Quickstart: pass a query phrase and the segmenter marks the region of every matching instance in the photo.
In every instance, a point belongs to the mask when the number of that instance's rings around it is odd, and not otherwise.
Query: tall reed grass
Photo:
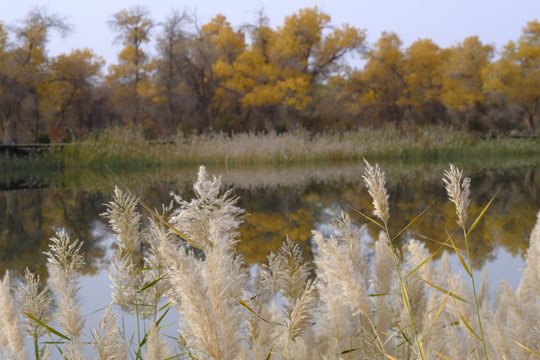
[[[457,131],[449,128],[431,127],[404,129],[388,126],[380,129],[359,129],[354,131],[334,132],[312,134],[303,130],[279,134],[275,133],[261,134],[252,132],[235,134],[212,133],[204,135],[192,135],[180,134],[168,141],[159,142],[145,140],[142,131],[135,128],[113,128],[94,134],[81,144],[70,144],[58,150],[54,155],[66,166],[70,166],[110,164],[144,166],[159,164],[221,164],[228,165],[263,164],[282,164],[308,162],[361,160],[363,158],[401,157],[406,158],[438,158],[447,159],[458,156],[498,156],[506,154],[539,154],[539,139],[482,139],[477,135]]]
[[[195,198],[187,200],[173,194],[171,203],[156,211],[148,209],[150,220],[148,227],[143,225],[141,207],[146,207],[133,195],[117,188],[104,214],[116,236],[117,243],[110,272],[113,289],[112,301],[89,338],[83,338],[84,318],[80,313],[78,272],[83,264],[80,242],[71,240],[62,229],[52,239],[47,253],[49,280],[45,285],[29,271],[15,282],[8,272],[0,283],[0,357],[8,359],[90,359],[89,351],[93,350],[97,359],[474,359],[531,359],[540,357],[540,213],[531,234],[524,275],[516,291],[503,281],[491,307],[488,295],[488,281],[485,275],[479,284],[471,270],[468,247],[474,240],[474,229],[489,207],[489,202],[480,214],[468,214],[470,180],[452,165],[442,178],[450,199],[456,206],[456,229],[450,229],[439,238],[441,258],[436,261],[420,241],[405,237],[406,231],[418,218],[414,218],[394,235],[388,229],[391,194],[386,193],[384,171],[366,162],[364,181],[373,202],[373,217],[361,209],[354,209],[365,218],[367,225],[356,224],[345,211],[333,221],[331,233],[313,232],[313,261],[304,260],[298,246],[287,238],[278,252],[269,254],[266,263],[248,268],[236,249],[243,213],[231,192],[220,192],[221,179],[209,177],[204,167],[200,168],[194,187]],[[165,316],[171,310],[179,313],[178,336],[166,341],[162,330],[169,325]],[[127,330],[120,319],[130,313],[137,317],[137,328]],[[364,235],[367,226],[381,229],[378,241],[369,242]],[[466,248],[460,250],[453,241],[459,231],[464,233]],[[461,272],[451,268],[449,257],[455,253],[461,261]],[[26,335],[33,339],[33,353],[30,357],[24,345]],[[396,247],[396,241],[404,241],[404,247]]]

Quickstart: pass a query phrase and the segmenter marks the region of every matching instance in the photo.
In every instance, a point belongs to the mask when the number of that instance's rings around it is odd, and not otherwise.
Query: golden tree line
[[[28,141],[59,141],[71,138],[82,139],[95,129],[116,125],[143,127],[149,136],[166,137],[181,131],[285,131],[300,127],[316,131],[378,125],[383,123],[406,124],[451,124],[468,131],[507,133],[514,130],[534,132],[539,112],[540,88],[540,23],[536,20],[527,23],[518,40],[509,42],[498,54],[492,45],[482,43],[476,35],[448,48],[442,48],[429,39],[420,39],[405,49],[398,34],[384,31],[374,45],[366,44],[366,31],[346,24],[339,26],[332,25],[330,16],[316,7],[302,9],[285,18],[282,25],[273,29],[262,10],[253,23],[234,28],[222,14],[202,25],[186,12],[172,11],[162,23],[154,22],[147,7],[136,6],[115,13],[108,22],[122,47],[116,63],[106,69],[104,60],[87,47],[52,57],[47,55],[47,43],[53,31],[66,36],[71,29],[65,18],[37,7],[32,9],[21,23],[15,26],[0,23],[0,127],[4,144]],[[352,54],[364,60],[362,67],[351,66]]]

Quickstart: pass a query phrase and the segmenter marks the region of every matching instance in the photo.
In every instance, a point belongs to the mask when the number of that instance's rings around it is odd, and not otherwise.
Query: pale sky
[[[137,5],[145,6],[150,10],[151,16],[155,22],[163,21],[172,8],[187,9],[196,14],[201,25],[209,22],[211,18],[220,13],[226,16],[232,26],[236,28],[243,24],[255,22],[257,10],[263,8],[270,19],[272,29],[282,25],[285,17],[296,13],[299,9],[316,5],[324,12],[331,16],[331,24],[337,26],[346,23],[367,31],[369,46],[377,41],[382,31],[393,31],[402,39],[405,49],[419,38],[429,38],[442,47],[448,47],[456,44],[469,36],[478,35],[482,42],[492,44],[499,50],[510,40],[516,40],[527,22],[536,19],[540,19],[540,0],[347,0],[202,0],[194,1],[154,0],[150,1],[138,0],[0,0],[0,21],[7,25],[14,24],[25,16],[33,6],[47,7],[49,13],[57,13],[66,17],[69,23],[73,25],[74,31],[64,39],[57,36],[52,37],[48,47],[52,56],[62,53],[69,53],[71,49],[88,47],[97,54],[103,56],[108,63],[115,63],[117,55],[121,49],[121,45],[113,43],[115,35],[106,23],[115,12]],[[156,27],[154,34],[161,30]]]

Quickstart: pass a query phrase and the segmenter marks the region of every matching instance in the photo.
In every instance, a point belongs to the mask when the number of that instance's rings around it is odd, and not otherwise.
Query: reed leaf
[[[360,211],[353,207],[349,204],[345,202],[345,205],[352,209],[352,210],[356,212],[362,216],[369,221],[373,223],[379,227],[383,230],[386,231],[386,227],[374,219],[366,215]]]
[[[138,292],[142,292],[150,288],[156,284],[164,278],[165,278],[165,275],[162,276],[148,283],[141,288]]]
[[[260,319],[265,322],[272,325],[281,326],[286,326],[284,325],[275,323],[265,319],[262,317],[249,306],[244,300],[240,299],[239,302],[239,304],[243,306]]]
[[[46,324],[29,313],[25,311],[22,311],[25,315],[26,316],[37,323],[41,326],[45,328],[48,332],[52,333],[66,340],[71,341],[72,341],[69,337],[63,334],[51,327]]]
[[[478,338],[478,340],[482,341],[482,338],[477,334],[476,333],[469,324],[461,313],[460,312],[460,316],[463,322],[470,332]]]
[[[490,206],[493,201],[501,189],[502,187],[501,185],[491,199],[483,209],[476,219],[475,220],[467,232],[466,235],[467,237],[472,232],[479,222],[484,215],[487,210]]]
[[[472,278],[473,276],[472,272],[469,268],[469,267],[461,255],[459,250],[456,246],[450,236],[449,239],[454,249],[454,250],[458,257],[463,267],[466,271],[468,275]]]
[[[439,307],[437,312],[434,317],[432,321],[432,325],[433,325],[438,317],[442,311],[444,307],[444,306],[449,298],[450,294],[448,291],[443,301]]]
[[[431,204],[430,204],[412,220],[397,234],[392,238],[391,242],[392,242],[397,238],[413,224],[417,220],[434,205],[438,199],[437,197]]]
[[[447,356],[436,351],[434,351],[438,356],[446,360],[453,360],[453,359]]]
[[[439,287],[424,279],[416,276],[416,277],[435,289],[447,295],[451,295],[454,298],[464,302],[472,305],[472,303],[463,298],[448,290],[442,289],[444,288]]]
[[[360,349],[361,348],[355,348],[351,349],[345,350],[341,352],[340,351],[340,355],[342,355],[346,354],[351,353]]]
[[[423,261],[414,269],[404,278],[407,279],[412,275],[426,263],[430,260],[445,246],[448,241],[447,239],[447,242],[443,243],[443,245],[442,245],[427,258]]]
[[[512,340],[512,341],[525,350],[529,352],[536,357],[539,357],[540,359],[540,355],[528,347],[522,344],[515,340]]]

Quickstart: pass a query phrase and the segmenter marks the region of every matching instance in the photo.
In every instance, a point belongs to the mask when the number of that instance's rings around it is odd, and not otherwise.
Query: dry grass
[[[23,326],[35,342],[34,358],[84,358],[84,351],[94,350],[99,359],[322,359],[460,359],[501,358],[532,359],[540,356],[540,290],[538,278],[540,263],[540,215],[531,236],[526,271],[516,292],[503,282],[493,305],[489,306],[487,279],[477,287],[469,270],[468,249],[456,249],[449,234],[441,234],[441,260],[434,260],[421,242],[406,237],[402,255],[394,246],[397,236],[388,232],[388,209],[392,200],[385,188],[385,175],[380,168],[366,162],[365,183],[374,200],[375,218],[365,215],[368,225],[355,224],[345,212],[332,224],[333,232],[329,234],[313,232],[314,262],[305,262],[297,245],[286,239],[279,252],[269,254],[266,263],[248,269],[236,249],[242,213],[231,193],[220,193],[221,178],[209,178],[204,167],[200,168],[194,187],[195,199],[187,200],[173,195],[173,202],[151,216],[151,225],[145,229],[141,224],[140,202],[133,195],[117,190],[105,214],[118,240],[111,276],[115,287],[112,304],[104,313],[98,328],[90,331],[91,337],[85,338],[81,332],[84,321],[78,310],[78,271],[82,265],[79,243],[60,231],[53,239],[48,253],[50,280],[46,288],[29,272],[20,280],[17,292],[8,274],[0,284],[0,322],[4,331],[0,334],[0,358],[27,358],[21,345],[25,335]],[[460,170],[451,166],[444,176],[450,200],[455,203],[457,230],[463,229],[468,242],[474,241],[475,220],[470,224],[467,214],[480,222],[483,214],[468,214],[469,180],[463,178]],[[163,315],[170,311],[179,312],[179,334],[175,342],[163,340]],[[139,320],[137,329],[124,329],[117,320],[126,313],[133,313]],[[380,238],[372,243],[363,236],[367,225],[381,228]],[[461,271],[451,271],[448,254],[458,254],[463,259]],[[55,311],[50,299],[52,293],[58,306]],[[24,304],[24,313],[16,307]]]
[[[280,134],[239,133],[231,135],[220,133],[212,133],[205,135],[191,135],[181,134],[169,141],[152,142],[145,139],[142,132],[136,129],[114,128],[95,134],[81,144],[70,144],[54,154],[65,166],[100,165],[104,163],[120,165],[141,166],[160,164],[220,164],[224,165],[283,164],[312,162],[347,161],[360,160],[364,158],[440,158],[447,159],[458,156],[499,156],[505,154],[538,154],[538,139],[482,139],[476,135],[465,133],[448,128],[430,127],[403,129],[388,126],[380,129],[360,129],[352,131],[311,134],[302,130]]]

